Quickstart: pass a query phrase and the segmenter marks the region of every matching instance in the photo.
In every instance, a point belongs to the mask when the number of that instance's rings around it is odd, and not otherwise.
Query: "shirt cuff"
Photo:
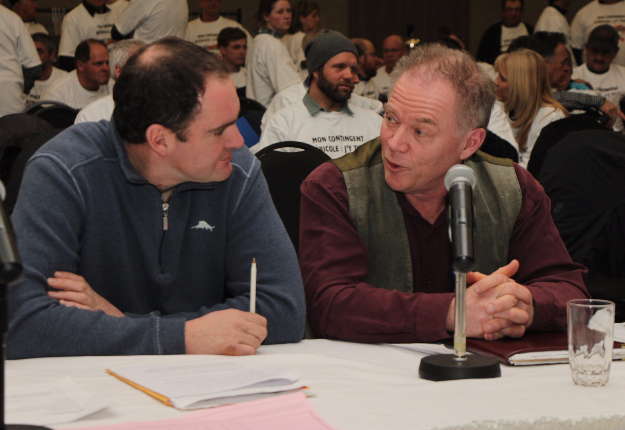
[[[184,354],[186,353],[185,333],[185,324],[186,322],[184,318],[166,318],[156,317],[156,336],[157,354],[161,355]]]
[[[415,332],[420,341],[425,342],[432,342],[450,337],[450,333],[446,329],[446,322],[448,311],[454,296],[454,293],[440,293],[436,294],[424,294],[419,303],[418,310],[415,320]]]

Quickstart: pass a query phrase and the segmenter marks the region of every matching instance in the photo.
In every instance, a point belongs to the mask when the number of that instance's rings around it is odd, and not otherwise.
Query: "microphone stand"
[[[420,378],[436,381],[463,379],[490,378],[501,377],[501,371],[498,359],[477,355],[466,355],[466,275],[475,268],[475,264],[473,248],[474,216],[472,198],[472,186],[465,182],[455,188],[448,186],[446,177],[446,185],[450,192],[450,209],[448,218],[450,223],[450,237],[454,249],[455,299],[454,346],[454,354],[441,354],[424,357],[420,363],[419,372]],[[457,232],[451,225],[455,222],[460,226]],[[461,209],[455,210],[455,202],[460,202]],[[462,188],[465,194],[458,194],[458,188]],[[463,241],[457,236],[465,236]]]
[[[20,279],[23,272],[10,222],[4,210],[2,202],[0,200],[0,331],[2,344],[0,370],[0,430],[50,430],[49,428],[41,426],[25,425],[9,425],[5,424],[5,371],[6,349],[6,337],[8,329],[8,313],[7,292],[10,284]]]

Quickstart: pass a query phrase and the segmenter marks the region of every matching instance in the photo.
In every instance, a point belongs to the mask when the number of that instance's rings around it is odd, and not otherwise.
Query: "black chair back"
[[[538,178],[552,202],[552,218],[573,261],[583,264],[589,269],[589,278],[600,277],[625,277],[625,230],[618,225],[625,224],[625,213],[622,209],[625,205],[625,135],[616,132],[605,130],[588,130],[571,133],[550,149],[544,161]],[[616,257],[618,261],[606,268],[606,264]]]
[[[265,147],[256,154],[261,163],[261,168],[267,181],[272,199],[295,248],[296,252],[299,252],[299,228],[301,195],[300,187],[305,178],[317,167],[331,158],[317,147],[299,142],[282,142]],[[282,148],[297,148],[302,150],[297,152],[288,152],[278,151]]]
[[[35,137],[42,133],[53,129],[54,127],[44,119],[27,114],[10,114],[0,118],[0,180],[5,181],[11,164],[18,152]]]
[[[586,114],[574,115],[552,122],[543,128],[533,148],[527,169],[537,180],[539,178],[543,163],[549,151],[560,141],[573,132],[585,130],[606,130],[605,126],[600,123],[594,115]]]
[[[61,128],[61,129],[69,127],[73,125],[79,110],[71,108],[71,107],[61,103],[57,103],[38,110],[34,113],[35,116],[44,119],[54,126],[54,128]]]
[[[7,172],[5,184],[6,186],[6,197],[4,203],[4,208],[8,216],[11,214],[15,206],[22,180],[25,167],[28,161],[41,146],[62,131],[64,129],[53,129],[44,132],[34,137],[17,152],[12,152],[6,151],[0,159],[0,165],[7,165]],[[10,156],[13,160],[7,160]]]

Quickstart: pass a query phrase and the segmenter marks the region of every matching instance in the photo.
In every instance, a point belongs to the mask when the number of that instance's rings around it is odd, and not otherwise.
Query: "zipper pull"
[[[169,207],[168,203],[163,203],[163,230],[166,231],[168,230],[168,207]]]

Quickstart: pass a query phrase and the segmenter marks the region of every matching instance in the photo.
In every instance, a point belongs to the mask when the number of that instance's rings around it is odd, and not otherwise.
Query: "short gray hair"
[[[145,45],[145,42],[135,39],[127,39],[116,42],[112,47],[109,53],[109,64],[111,77],[116,81],[115,70],[116,65],[123,68],[132,52]]]
[[[495,83],[487,74],[483,72],[473,59],[466,51],[454,50],[436,43],[423,43],[416,46],[413,51],[399,60],[391,75],[390,95],[396,83],[404,73],[413,73],[415,77],[427,81],[438,79],[443,79],[450,83],[458,96],[458,105],[456,109],[456,120],[462,133],[475,128],[487,128],[491,113],[495,100]]]

